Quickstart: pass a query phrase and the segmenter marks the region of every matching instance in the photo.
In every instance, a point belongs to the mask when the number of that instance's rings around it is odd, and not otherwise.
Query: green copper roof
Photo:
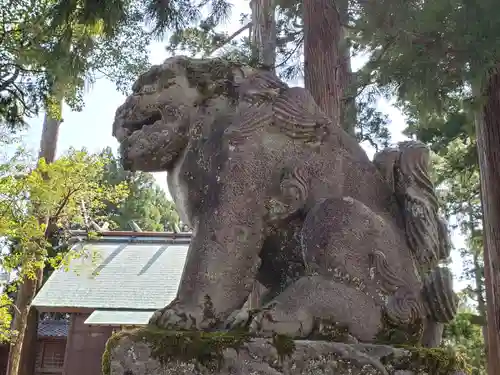
[[[112,240],[76,244],[74,250],[81,250],[83,245],[87,256],[71,260],[67,270],[61,269],[55,271],[44,285],[33,301],[34,306],[48,310],[52,308],[75,308],[138,310],[154,310],[163,307],[175,298],[189,245],[189,238],[172,239],[154,238],[150,239],[142,238],[116,238]]]

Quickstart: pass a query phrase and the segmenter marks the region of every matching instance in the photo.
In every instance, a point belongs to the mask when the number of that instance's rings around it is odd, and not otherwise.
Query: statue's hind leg
[[[387,293],[380,291],[378,274],[381,270],[374,267],[373,254],[400,249],[399,245],[386,222],[360,202],[350,198],[333,198],[320,201],[308,213],[301,230],[303,256],[305,265],[305,275],[290,285],[270,303],[269,310],[261,312],[254,321],[252,328],[263,333],[277,332],[297,337],[306,337],[319,328],[318,323],[333,323],[347,329],[349,334],[362,341],[372,341],[382,327],[382,311],[386,302]],[[392,283],[399,282],[400,269],[395,273],[390,271],[388,280],[385,284],[389,290],[393,287]],[[404,270],[404,263],[397,266]]]
[[[329,280],[321,276],[304,276],[292,284],[264,308],[254,319],[251,325],[251,331],[262,335],[283,334],[298,338],[304,338],[315,332],[327,334],[329,332],[321,332],[322,326],[326,327],[333,324],[337,327],[345,328],[351,336],[362,341],[372,341],[380,328],[381,314],[374,301],[362,292],[354,288],[335,281]]]

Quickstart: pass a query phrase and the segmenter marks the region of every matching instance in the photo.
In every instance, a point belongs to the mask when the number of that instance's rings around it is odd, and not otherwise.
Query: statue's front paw
[[[166,329],[197,330],[206,328],[210,323],[204,316],[203,311],[199,308],[190,308],[177,304],[172,304],[155,312],[149,321],[149,324]]]

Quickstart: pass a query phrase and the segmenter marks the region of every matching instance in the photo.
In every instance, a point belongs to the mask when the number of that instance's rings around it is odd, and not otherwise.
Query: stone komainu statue
[[[116,112],[113,135],[121,142],[122,163],[127,170],[167,171],[169,188],[182,221],[193,229],[193,236],[176,299],[153,316],[150,323],[164,327],[188,329],[215,329],[239,323],[237,317],[256,280],[269,290],[263,299],[264,307],[247,324],[252,332],[262,335],[280,333],[298,337],[309,337],[331,331],[332,326],[344,328],[352,339],[371,343],[391,331],[411,332],[420,341],[423,330],[432,330],[435,324],[449,321],[456,313],[457,304],[449,273],[436,265],[449,253],[445,226],[438,216],[437,200],[428,176],[428,149],[416,143],[405,143],[380,153],[372,163],[357,142],[331,121],[319,108],[306,89],[288,86],[271,73],[217,59],[208,60],[173,57],[144,73],[134,85],[133,92]]]

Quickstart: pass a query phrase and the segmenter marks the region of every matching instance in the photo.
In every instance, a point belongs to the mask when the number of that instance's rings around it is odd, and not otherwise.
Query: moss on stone
[[[115,333],[110,337],[106,343],[104,352],[102,356],[102,374],[105,375],[110,375],[111,369],[111,352],[116,346],[120,340],[121,338],[125,336],[125,331],[122,331]]]
[[[279,358],[281,362],[287,357],[291,356],[295,350],[295,341],[291,337],[284,335],[278,334],[274,334],[272,338],[272,343],[276,350]]]
[[[443,348],[403,347],[399,347],[407,351],[406,355],[396,357],[392,356],[382,358],[383,365],[389,365],[395,370],[410,370],[416,373],[424,373],[436,375],[449,375],[454,373],[460,371],[470,374],[470,369],[465,358],[464,358],[451,349]]]
[[[225,96],[234,103],[238,102],[239,95],[237,90],[237,86],[234,81],[234,70],[243,68],[241,64],[221,58],[213,58],[215,59],[195,60],[188,60],[184,61],[186,72],[186,76],[191,87],[196,87],[201,95],[200,101],[196,104],[203,107],[209,99],[221,96]]]
[[[421,340],[423,332],[423,321],[419,320],[409,325],[403,326],[394,324],[384,312],[382,320],[384,324],[375,339],[375,343],[389,345],[418,345]]]
[[[459,370],[467,372],[467,365],[465,359],[461,357],[455,352],[451,350],[443,348],[425,348],[420,346],[424,325],[422,320],[419,320],[410,325],[404,326],[399,326],[390,321],[384,313],[383,320],[383,326],[374,343],[388,345],[406,350],[409,354],[399,358],[389,357],[384,358],[384,364],[390,365],[396,370],[411,370],[417,373],[426,373],[436,375],[448,375]]]
[[[135,342],[143,342],[149,344],[151,351],[151,356],[163,364],[178,360],[184,362],[194,362],[210,369],[214,370],[221,367],[223,359],[223,354],[224,350],[229,349],[239,350],[244,343],[249,341],[251,337],[247,334],[239,332],[214,332],[192,331],[170,331],[155,327],[149,327],[140,328],[129,331],[123,331],[113,335],[107,342],[105,351],[103,355],[102,366],[103,375],[110,375],[110,354],[112,350],[122,338],[127,337]]]
[[[113,335],[108,341],[102,359],[102,375],[110,375],[111,369],[111,352],[119,344],[120,340],[126,337],[133,342],[143,342],[149,344],[151,351],[151,356],[163,364],[179,360],[178,361],[200,365],[212,371],[220,369],[223,363],[223,354],[226,349],[233,349],[237,351],[253,337],[247,333],[235,331],[225,332],[175,331],[170,331],[154,327],[145,327],[132,330],[119,332]],[[470,371],[466,359],[452,350],[444,348],[423,348],[398,345],[397,348],[405,350],[402,355],[395,351],[390,355],[380,358],[381,363],[391,371],[402,370],[408,370],[418,374],[449,375],[461,370],[469,375]],[[278,358],[281,362],[294,353],[296,348],[295,342],[290,336],[275,334],[272,338],[272,344],[277,352]]]

